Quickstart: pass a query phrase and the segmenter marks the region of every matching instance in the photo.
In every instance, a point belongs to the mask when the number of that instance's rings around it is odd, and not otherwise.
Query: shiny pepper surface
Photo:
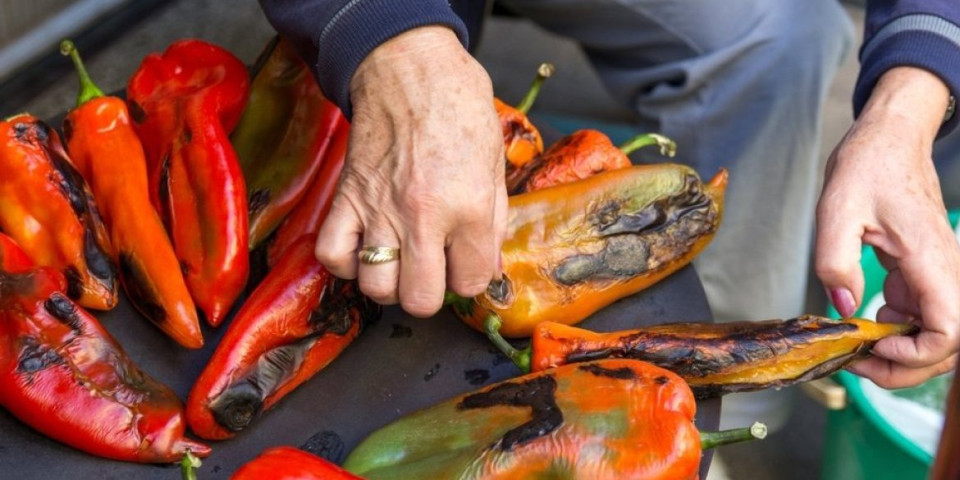
[[[5,266],[0,272],[0,404],[17,418],[45,435],[90,454],[123,461],[158,463],[176,462],[188,452],[205,457],[210,451],[208,446],[184,438],[183,406],[174,392],[139,369],[98,321],[62,294],[66,282],[60,273],[47,267],[32,269],[18,260],[10,271],[5,269],[14,258],[26,258],[17,252],[14,242],[0,241],[0,264]]]
[[[0,122],[0,229],[15,240],[36,264],[54,268],[62,272],[67,280],[67,295],[87,308],[105,310],[113,308],[118,300],[119,283],[116,266],[112,260],[112,250],[107,232],[88,185],[70,161],[57,132],[45,123],[28,114],[20,114]]]
[[[171,238],[192,297],[210,324],[216,326],[222,321],[245,286],[249,272],[247,203],[244,179],[228,135],[238,123],[246,101],[249,87],[248,73],[242,62],[224,49],[199,40],[183,40],[173,44],[162,54],[148,54],[128,83],[127,96],[135,129],[143,144],[148,164],[150,197]]]
[[[149,199],[146,162],[141,144],[134,131],[125,102],[118,98],[103,95],[90,79],[71,43],[63,42],[62,51],[73,56],[81,79],[81,88],[77,107],[69,112],[64,122],[64,131],[71,160],[89,184],[97,199],[114,248],[114,258],[119,267],[120,279],[128,298],[138,311],[176,341],[187,348],[201,348],[203,340],[194,303],[189,293],[168,235]]]
[[[452,302],[455,313],[481,332],[487,313],[494,313],[502,319],[501,333],[509,337],[528,337],[539,322],[550,321],[574,324],[615,301],[647,288],[689,263],[711,240],[719,227],[727,175],[723,170],[707,184],[703,184],[692,169],[674,163],[630,167],[599,174],[584,180],[510,197],[507,234],[502,248],[503,280],[491,284],[487,291],[473,298]]]
[[[231,476],[229,480],[261,480],[265,479],[276,480],[362,480],[361,478],[351,474],[338,466],[324,459],[294,447],[282,446],[268,449],[253,460],[244,465]]]

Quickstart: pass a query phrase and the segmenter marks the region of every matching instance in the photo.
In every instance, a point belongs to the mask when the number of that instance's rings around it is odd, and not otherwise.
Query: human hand
[[[359,66],[350,82],[353,113],[348,151],[337,194],[317,239],[316,257],[338,278],[358,278],[360,290],[380,304],[399,304],[411,315],[426,317],[439,311],[446,288],[467,297],[482,293],[492,279],[500,277],[499,254],[506,225],[507,199],[504,181],[503,140],[494,106],[491,80],[481,66],[466,52],[452,31],[436,25],[409,30],[377,47]],[[400,260],[374,265],[358,263],[357,252],[361,245],[399,247]]]
[[[861,115],[832,154],[827,165],[823,189],[817,209],[815,268],[833,303],[842,316],[850,317],[862,302],[864,278],[859,262],[862,243],[871,244],[888,273],[884,286],[885,305],[877,312],[879,322],[909,322],[921,327],[918,335],[885,338],[874,345],[872,357],[854,364],[850,370],[888,388],[912,386],[952,369],[960,346],[960,248],[947,220],[939,183],[932,160],[932,145],[947,106],[948,90],[938,78],[923,70],[901,66],[889,71],[880,79]]]

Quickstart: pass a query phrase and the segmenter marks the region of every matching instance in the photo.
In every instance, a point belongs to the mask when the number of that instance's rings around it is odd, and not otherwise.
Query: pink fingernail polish
[[[831,300],[834,306],[843,318],[847,318],[853,316],[856,310],[856,306],[854,298],[851,292],[845,288],[835,288],[830,291]]]

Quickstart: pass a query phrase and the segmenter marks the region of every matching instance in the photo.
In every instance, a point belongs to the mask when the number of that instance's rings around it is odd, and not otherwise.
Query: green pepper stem
[[[79,77],[80,89],[77,100],[77,107],[92,99],[104,96],[104,94],[91,79],[81,59],[78,51],[72,41],[67,39],[62,41],[60,45],[60,51],[62,55],[70,57],[75,67]]]
[[[197,480],[197,478],[195,469],[202,465],[202,461],[188,450],[181,461],[181,468],[182,480]]]
[[[654,133],[647,133],[636,136],[630,139],[619,147],[621,151],[628,155],[643,147],[651,145],[658,145],[661,155],[671,158],[675,156],[676,152],[676,143],[672,140],[662,135]]]
[[[514,347],[502,337],[499,332],[502,322],[499,316],[494,313],[489,313],[484,320],[484,330],[489,340],[503,353],[524,373],[529,373],[531,368],[531,355],[532,351],[530,347],[523,349],[518,349]]]
[[[749,427],[715,432],[700,432],[701,444],[701,448],[704,450],[724,445],[762,439],[766,437],[767,433],[767,428],[764,423],[756,422]]]
[[[549,78],[553,73],[555,69],[554,65],[550,63],[543,63],[538,67],[537,74],[528,91],[516,108],[523,113],[527,113],[534,103],[539,93],[541,87],[545,79]]]

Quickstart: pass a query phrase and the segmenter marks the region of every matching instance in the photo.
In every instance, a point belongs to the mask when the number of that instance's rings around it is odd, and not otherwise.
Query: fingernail
[[[855,300],[851,292],[845,288],[835,288],[830,291],[831,300],[834,306],[843,318],[847,318],[853,316],[856,310]]]

